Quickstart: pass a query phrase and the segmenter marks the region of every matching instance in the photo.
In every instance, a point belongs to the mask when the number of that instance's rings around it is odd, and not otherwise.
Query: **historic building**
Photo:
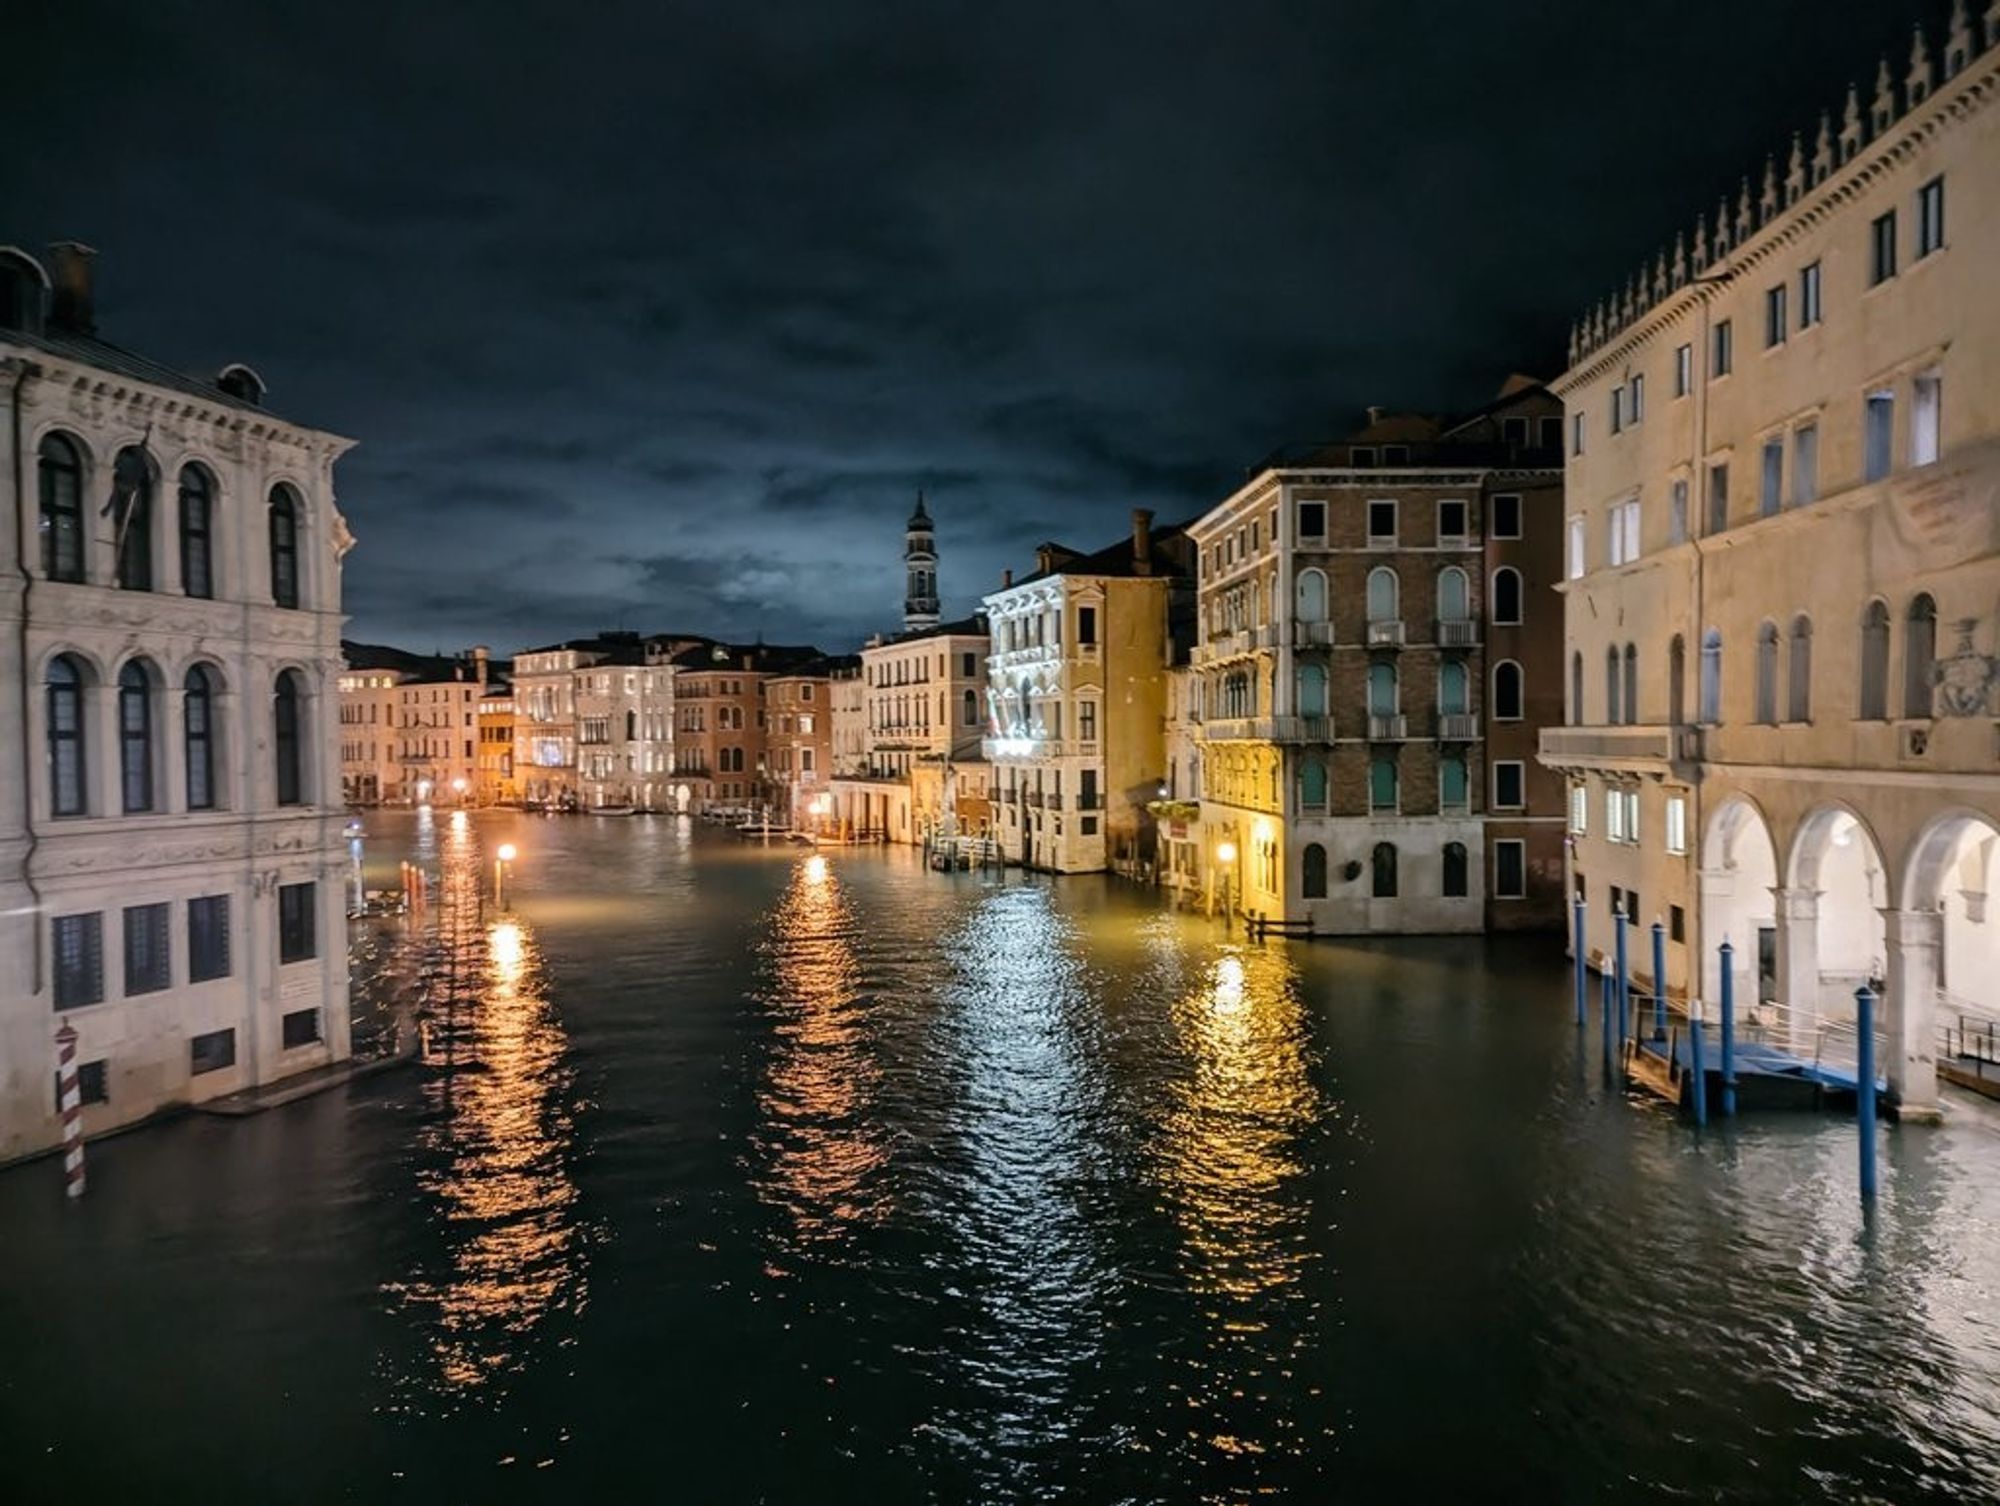
[[[396,692],[402,676],[398,671],[382,666],[358,668],[344,656],[342,672],[338,678],[339,762],[342,797],[350,805],[373,806],[395,799],[403,774],[397,757]]]
[[[643,661],[644,652],[635,635],[629,639],[581,638],[522,652],[514,659],[515,769],[523,802],[538,807],[574,809],[582,804],[578,707],[579,674],[603,664],[635,665]]]
[[[1052,544],[1041,545],[1033,574],[984,597],[988,624],[985,754],[989,761],[998,840],[1006,861],[1059,872],[1091,872],[1115,866],[1129,872],[1155,860],[1154,822],[1147,806],[1158,800],[1166,772],[1167,671],[1193,631],[1193,548],[1180,527],[1154,531],[1150,511],[1135,509],[1129,536],[1087,555]]]
[[[833,772],[832,676],[843,661],[827,660],[800,666],[796,671],[773,675],[766,685],[767,761],[771,785],[778,795],[773,813],[801,830],[815,829],[832,819],[832,802],[829,793]]]
[[[906,526],[905,547],[906,592],[903,613],[904,631],[919,631],[936,627],[941,617],[937,578],[938,563],[933,524],[927,512],[923,496],[919,491],[914,513]]]
[[[506,684],[489,683],[476,709],[477,744],[476,799],[480,806],[517,805],[522,797],[515,773],[515,715],[512,687]]]
[[[0,249],[0,387],[12,418],[0,430],[0,468],[11,504],[0,538],[0,680],[10,712],[0,754],[0,1162],[58,1143],[54,1033],[65,1024],[76,1031],[84,1131],[97,1134],[168,1107],[271,1083],[346,1058],[350,1048],[336,683],[340,671],[341,557],[352,542],[334,500],[333,467],[352,441],[277,417],[255,371],[233,364],[211,380],[185,375],[97,338],[88,248],[55,245],[44,260]]]
[[[663,811],[674,807],[672,788],[676,665],[650,644],[641,645],[636,634],[600,634],[604,655],[576,673],[575,697],[578,806],[584,810]]]
[[[797,671],[823,657],[810,646],[734,645],[703,640],[679,645],[669,659],[679,674],[675,685],[674,770],[671,783],[675,809],[696,812],[719,807],[731,811],[775,811],[787,796],[769,769],[767,683],[774,677]]]
[[[1530,592],[1562,537],[1561,408],[1545,389],[1515,377],[1493,404],[1456,420],[1372,410],[1367,425],[1341,442],[1272,458],[1232,497],[1188,527],[1198,552],[1199,634],[1193,650],[1200,724],[1202,855],[1232,909],[1317,932],[1446,932],[1559,923],[1562,886],[1560,785],[1531,762],[1532,716],[1560,681],[1561,615]]]
[[[487,688],[491,660],[483,645],[457,657],[415,655],[373,645],[343,643],[343,671],[339,678],[340,766],[343,795],[349,804],[366,805],[385,803],[470,805],[477,800],[477,710]]]
[[[2000,1014],[2000,952],[1988,896],[2000,819],[2000,607],[2000,167],[2000,5],[1973,22],[1960,5],[1939,48],[1920,33],[1909,61],[1826,117],[1582,322],[1557,391],[1568,405],[1567,726],[1543,734],[1542,757],[1568,779],[1573,890],[1588,901],[1590,953],[1607,953],[1613,908],[1666,926],[1669,989],[1714,1000],[1722,942],[1732,943],[1738,999],[1784,1007],[1784,1027],[1805,1052],[1852,1020],[1854,988],[1870,980],[1887,992],[1888,1074],[1906,1113],[1934,1110],[1936,1027],[1958,1011]]]
[[[870,641],[861,652],[866,744],[862,774],[838,781],[833,792],[837,817],[855,831],[880,833],[890,841],[917,842],[956,823],[943,799],[943,768],[979,764],[984,726],[985,661],[989,644],[985,619],[975,616]],[[924,764],[936,765],[940,775],[924,787],[931,797],[917,801],[911,776]]]

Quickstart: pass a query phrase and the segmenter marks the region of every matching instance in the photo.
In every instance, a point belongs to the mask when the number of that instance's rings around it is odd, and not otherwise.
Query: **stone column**
[[[1787,1011],[1785,1026],[1790,1047],[1795,1053],[1810,1058],[1821,1011],[1821,987],[1817,941],[1819,891],[1811,888],[1773,887],[1776,921],[1776,960],[1779,1001]]]
[[[1939,986],[1943,916],[1938,910],[1885,910],[1885,1028],[1887,1036],[1885,1067],[1900,1119],[1933,1122],[1940,1117],[1937,1082],[1935,1024],[1937,990]]]
[[[1746,942],[1745,936],[1726,935],[1726,924],[1723,915],[1734,896],[1736,877],[1735,870],[1724,868],[1702,868],[1699,873],[1699,917],[1692,934],[1701,954],[1688,972],[1691,981],[1699,980],[1695,995],[1709,1003],[1712,1015],[1720,996],[1720,945],[1727,938],[1737,948],[1739,965]],[[1747,938],[1754,968],[1755,937]],[[1738,998],[1748,998],[1739,990]]]

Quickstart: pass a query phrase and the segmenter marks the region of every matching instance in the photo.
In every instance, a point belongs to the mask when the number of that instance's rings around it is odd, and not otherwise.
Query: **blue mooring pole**
[[[1655,1039],[1662,1041],[1667,1040],[1667,1006],[1664,951],[1665,937],[1663,924],[1656,918],[1651,928],[1652,962],[1654,979],[1655,1027]]]
[[[1580,1029],[1586,1025],[1586,905],[1584,899],[1578,898],[1574,904],[1574,981],[1576,1024]]]
[[[1621,909],[1615,912],[1614,925],[1617,998],[1618,1032],[1621,1049],[1630,1031],[1629,982],[1627,947],[1627,919]]]
[[[1724,1117],[1733,1117],[1736,1111],[1736,1081],[1734,1069],[1734,990],[1733,965],[1734,949],[1726,937],[1721,946],[1721,1063],[1722,1087],[1721,1112]]]
[[[1872,1207],[1877,1191],[1877,1151],[1875,1079],[1873,1031],[1875,995],[1866,985],[1856,989],[1857,1023],[1857,1120],[1859,1135],[1859,1184],[1861,1201]]]
[[[1614,983],[1609,973],[1600,974],[1601,990],[1601,1016],[1604,1068],[1607,1078],[1612,1075],[1614,1068]]]
[[[1700,1004],[1698,1000],[1689,1000],[1689,1020],[1692,1084],[1692,1104],[1694,1120],[1698,1127],[1705,1125],[1707,1120],[1707,1097],[1705,1055],[1703,1042]]]

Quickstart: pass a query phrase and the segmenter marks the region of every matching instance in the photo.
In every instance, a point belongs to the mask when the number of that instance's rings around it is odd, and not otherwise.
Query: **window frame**
[[[1490,897],[1496,900],[1523,900],[1527,897],[1528,877],[1526,842],[1520,838],[1499,838],[1493,843],[1494,861],[1493,885]],[[1512,854],[1515,865],[1514,883],[1511,887],[1502,880],[1506,870],[1502,859],[1504,854]]]
[[[1511,812],[1523,810],[1527,808],[1526,762],[1519,759],[1494,759],[1491,766],[1491,800],[1490,809],[1496,812]],[[1517,798],[1511,801],[1502,798],[1502,779],[1509,774],[1515,782]]]
[[[317,960],[317,880],[307,880],[278,886],[277,918],[279,935],[278,960],[281,965]]]

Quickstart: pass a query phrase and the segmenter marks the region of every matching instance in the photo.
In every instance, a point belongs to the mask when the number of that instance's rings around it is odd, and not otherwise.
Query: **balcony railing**
[[[1441,713],[1438,719],[1438,734],[1441,741],[1470,741],[1479,737],[1478,718],[1470,713]]]
[[[1539,739],[1539,756],[1550,764],[1588,766],[1642,762],[1662,764],[1698,756],[1698,728],[1663,725],[1642,725],[1542,728]]]
[[[1366,630],[1366,641],[1369,647],[1400,647],[1404,641],[1404,626],[1400,620],[1369,621]]]
[[[1334,625],[1329,620],[1295,623],[1295,642],[1297,646],[1306,647],[1331,646],[1334,641]]]
[[[1407,738],[1407,717],[1401,713],[1392,714],[1370,713],[1368,720],[1368,736],[1371,741],[1401,741]]]
[[[1335,736],[1335,723],[1331,716],[1282,715],[1269,717],[1227,719],[1207,722],[1203,728],[1209,742],[1246,741],[1293,744],[1331,743]]]
[[[1477,639],[1477,623],[1470,621],[1439,621],[1437,625],[1437,642],[1440,647],[1463,648],[1475,646]]]

